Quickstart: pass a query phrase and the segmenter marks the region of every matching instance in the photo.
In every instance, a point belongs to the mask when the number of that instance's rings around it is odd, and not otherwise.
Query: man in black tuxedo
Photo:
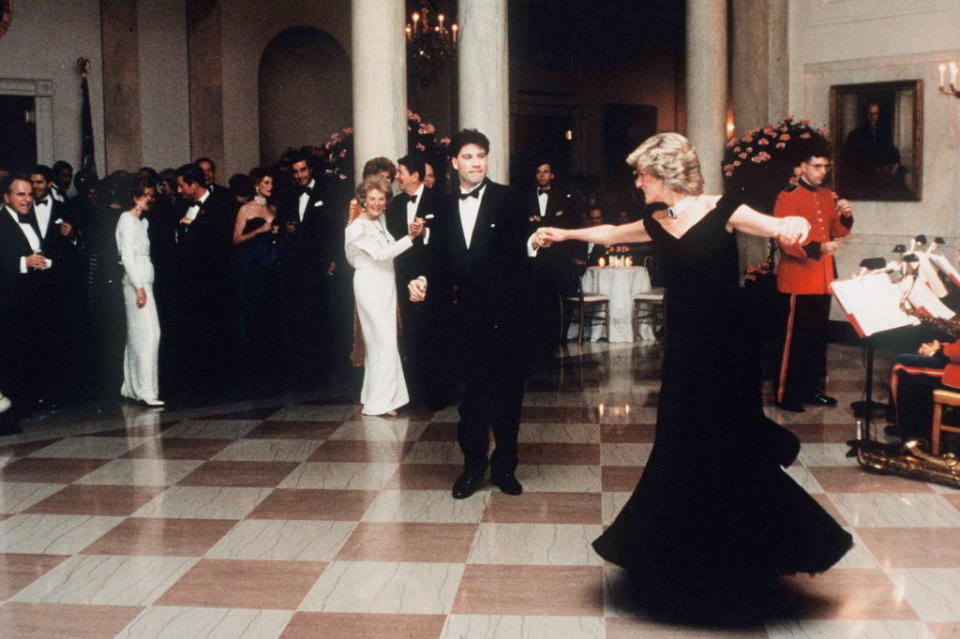
[[[177,332],[175,345],[180,372],[177,380],[185,394],[213,392],[233,359],[233,339],[232,231],[237,208],[235,200],[223,189],[212,191],[207,188],[203,171],[195,164],[186,164],[176,170],[177,192],[181,201],[176,236],[177,262],[177,292],[176,296]]]
[[[426,273],[407,285],[412,302],[421,302],[432,295],[451,305],[452,315],[444,328],[453,341],[451,370],[463,372],[465,387],[459,410],[458,440],[465,457],[465,469],[452,488],[455,500],[471,496],[482,483],[489,463],[492,483],[511,496],[523,493],[514,473],[517,465],[517,441],[526,370],[524,352],[524,315],[528,258],[534,256],[539,246],[536,234],[528,237],[528,221],[510,188],[486,179],[489,140],[477,130],[463,130],[454,137],[450,145],[451,161],[459,187],[449,200],[447,210],[433,221],[429,243],[431,249]],[[488,460],[489,434],[492,428],[497,446]]]
[[[53,198],[62,203],[67,203],[69,199],[68,193],[74,176],[74,171],[72,165],[64,160],[57,160],[52,167],[53,177],[53,187],[50,192]]]
[[[412,303],[405,293],[399,297],[405,377],[413,404],[425,406],[433,410],[439,410],[446,406],[450,392],[449,375],[442,358],[445,333],[441,317],[445,316],[444,309],[435,306],[433,297],[421,304]],[[430,228],[447,203],[444,194],[427,188],[422,181],[425,169],[423,160],[417,156],[409,155],[398,160],[397,179],[402,192],[392,199],[386,211],[386,222],[389,232],[398,240],[409,233],[409,225],[418,217],[425,220],[427,228],[423,236],[417,238],[411,248],[398,256],[394,261],[398,291],[406,292],[407,282],[426,272],[428,255],[430,248]]]
[[[534,357],[550,358],[561,339],[560,330],[560,305],[558,296],[562,293],[570,294],[570,282],[576,275],[570,264],[570,245],[558,244],[540,250],[532,263],[530,280],[528,340]],[[537,164],[535,172],[535,186],[526,189],[524,197],[524,211],[528,216],[530,233],[542,227],[554,227],[567,228],[568,222],[569,199],[554,186],[555,175],[550,161],[542,161]],[[575,282],[572,293],[576,293]]]
[[[296,187],[281,205],[278,214],[282,237],[281,264],[288,358],[291,385],[301,390],[310,390],[318,381],[324,383],[329,372],[332,349],[331,337],[337,323],[332,307],[336,300],[334,277],[338,264],[338,257],[343,250],[343,229],[346,222],[333,212],[306,156],[294,151],[287,158]]]
[[[571,253],[573,263],[583,267],[598,265],[600,258],[606,259],[607,251],[607,247],[599,244],[576,241],[574,242],[568,242],[571,246]],[[605,223],[605,218],[603,209],[598,206],[592,206],[588,212],[585,226],[598,226]]]
[[[213,192],[220,190],[226,192],[228,187],[216,184],[216,165],[213,160],[208,157],[200,157],[194,161],[194,164],[200,168],[204,176],[204,183],[207,189]]]
[[[33,189],[27,176],[6,177],[0,184],[5,204],[0,215],[0,353],[0,386],[12,399],[15,409],[20,416],[29,416],[40,400],[50,399],[63,389],[57,388],[61,338],[56,332],[64,330],[62,324],[58,323],[57,306],[59,263],[47,254],[60,255],[60,244],[67,242],[59,232],[47,230],[47,239],[38,221],[33,203]]]

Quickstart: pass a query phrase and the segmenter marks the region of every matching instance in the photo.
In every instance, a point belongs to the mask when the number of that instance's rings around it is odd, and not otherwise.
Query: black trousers
[[[826,376],[826,354],[831,296],[816,294],[806,295],[792,294],[787,296],[788,308],[778,380],[777,397],[778,402],[798,402],[820,391],[821,380]]]
[[[947,361],[943,356],[927,356],[916,354],[901,354],[896,357],[892,366],[890,382],[891,396],[896,413],[896,421],[901,437],[905,440],[918,437],[929,438],[932,421],[933,407],[932,394],[935,389],[945,388],[941,381]]]
[[[483,472],[489,464],[493,475],[514,473],[518,462],[517,443],[526,372],[524,358],[516,356],[520,339],[502,339],[496,328],[490,328],[483,334],[463,341],[465,357],[458,358],[459,368],[464,374],[464,393],[459,408],[458,441],[464,455],[465,471],[478,473]],[[488,457],[490,434],[492,430],[495,442],[495,448],[492,455]],[[519,334],[522,335],[522,327],[518,327]]]
[[[442,406],[448,402],[452,393],[451,374],[448,364],[449,351],[446,343],[450,336],[443,330],[439,310],[431,301],[416,303],[410,302],[405,288],[400,288],[398,283],[398,297],[401,322],[401,332],[400,336],[403,361],[404,373],[412,403],[430,406]]]

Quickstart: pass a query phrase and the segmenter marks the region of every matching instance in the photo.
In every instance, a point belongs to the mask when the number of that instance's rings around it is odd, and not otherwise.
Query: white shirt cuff
[[[526,244],[527,252],[528,257],[536,257],[538,253],[539,249],[533,248],[533,241],[535,233],[530,235]]]

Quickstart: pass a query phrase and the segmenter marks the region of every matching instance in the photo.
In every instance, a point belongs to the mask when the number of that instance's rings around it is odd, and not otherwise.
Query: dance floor
[[[627,499],[651,450],[660,347],[596,343],[534,370],[524,404],[518,476],[526,493],[513,498],[489,488],[459,502],[448,492],[463,462],[455,440],[456,411],[408,413],[394,419],[362,417],[346,385],[317,395],[154,411],[130,406],[82,406],[24,424],[25,434],[0,439],[0,638],[335,638],[556,639],[658,637],[942,637],[960,634],[960,492],[923,482],[866,473],[845,455],[855,427],[848,403],[859,398],[864,378],[859,348],[831,346],[829,391],[841,399],[841,406],[795,414],[767,411],[792,427],[804,443],[799,462],[787,471],[856,536],[856,546],[838,566],[824,575],[785,578],[779,604],[760,618],[715,626],[652,618],[636,608],[628,579],[593,553],[590,544]]]

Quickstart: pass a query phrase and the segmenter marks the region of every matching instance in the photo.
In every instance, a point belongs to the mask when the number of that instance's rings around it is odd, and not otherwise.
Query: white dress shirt
[[[539,214],[541,218],[545,217],[547,206],[549,196],[547,191],[543,191],[538,194]]]
[[[303,222],[310,197],[308,193],[305,192],[300,194],[298,203],[299,217],[299,221]],[[312,191],[314,189],[316,184],[315,179],[311,179],[310,183],[306,187]]]
[[[411,197],[416,197],[416,202],[408,200],[406,206],[406,216],[407,226],[413,223],[414,219],[417,215],[418,209],[422,201],[422,197],[425,189],[425,185],[421,183],[416,192]],[[430,229],[425,227],[424,234],[422,237],[424,245],[428,244],[429,240]]]
[[[470,249],[472,234],[475,227],[479,209],[486,190],[486,185],[484,184],[479,187],[479,197],[469,197],[459,200],[459,207],[460,219],[464,235],[467,248]],[[461,185],[460,193],[468,193],[475,189],[464,190]]]
[[[192,221],[196,218],[202,206],[208,198],[211,190],[207,189],[204,195],[199,198],[194,204],[189,207],[186,213],[185,217]]]
[[[43,203],[35,202],[34,207],[41,235],[43,238],[47,232],[51,214],[53,197],[48,194]]]

